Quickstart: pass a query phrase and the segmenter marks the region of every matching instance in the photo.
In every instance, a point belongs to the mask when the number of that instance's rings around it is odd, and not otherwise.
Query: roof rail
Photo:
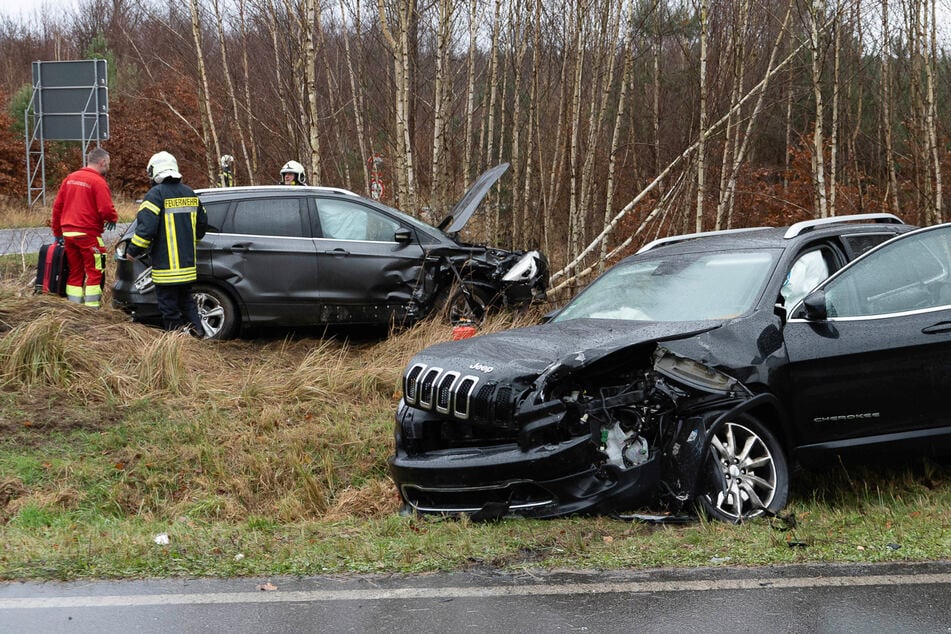
[[[826,225],[857,221],[893,224],[905,224],[901,219],[893,214],[887,213],[869,213],[865,214],[857,214],[831,217],[809,220],[796,223],[790,226],[784,234],[784,238],[788,239],[796,237],[804,233]]]
[[[636,253],[639,254],[651,250],[660,246],[672,244],[688,240],[699,237],[722,235],[743,232],[765,230],[773,227],[754,227],[752,228],[738,228],[714,231],[677,235],[657,239],[641,247]]]

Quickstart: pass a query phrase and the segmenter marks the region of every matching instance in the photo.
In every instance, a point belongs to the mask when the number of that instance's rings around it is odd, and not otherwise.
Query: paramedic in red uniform
[[[64,241],[69,274],[66,284],[66,294],[69,301],[95,308],[100,306],[106,249],[102,237],[103,229],[113,230],[118,217],[104,175],[109,171],[110,155],[100,147],[89,151],[86,167],[69,174],[63,181],[53,204],[51,227],[55,239]]]

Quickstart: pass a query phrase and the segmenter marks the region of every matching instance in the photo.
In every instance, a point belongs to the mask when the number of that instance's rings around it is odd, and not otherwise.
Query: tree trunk
[[[930,0],[930,32],[928,36],[928,48],[929,54],[924,64],[926,84],[926,136],[931,164],[930,168],[934,185],[932,199],[928,207],[932,210],[931,223],[943,223],[942,197],[942,183],[941,162],[938,148],[936,103],[935,98],[935,78],[937,61],[936,0]],[[927,16],[928,9],[926,4],[925,11]]]
[[[833,53],[834,57],[833,84],[831,114],[829,177],[829,195],[828,210],[830,216],[837,216],[836,204],[837,188],[839,129],[840,87],[840,71],[842,14],[843,8],[838,0],[837,0],[835,12]]]
[[[319,18],[319,11],[318,0],[305,0],[304,10],[306,18],[304,29],[305,55],[304,57],[308,115],[308,135],[310,184],[317,185],[321,183],[320,141],[319,118],[317,99],[316,72],[317,63],[314,30]]]
[[[819,217],[824,218],[828,216],[825,176],[823,117],[824,111],[821,77],[822,73],[822,64],[820,56],[820,43],[819,16],[824,4],[823,0],[813,0],[809,11],[810,43],[812,67],[812,78],[815,106],[813,170],[816,204],[815,214]]]
[[[190,0],[190,6],[192,31],[199,73],[199,99],[202,116],[202,128],[205,145],[206,167],[209,185],[217,182],[216,171],[220,149],[214,121],[202,46],[201,25],[197,0]]]
[[[404,0],[395,7],[398,31],[394,34],[390,27],[384,0],[377,0],[378,15],[384,40],[393,59],[395,102],[395,127],[396,149],[394,162],[397,174],[397,194],[399,206],[412,213],[416,211],[416,183],[414,167],[414,154],[410,128],[411,124],[411,115],[410,111],[413,100],[411,92],[411,41],[415,36],[413,29],[415,22],[416,0]]]
[[[475,92],[477,45],[478,22],[479,18],[478,4],[479,0],[470,0],[468,17],[469,21],[469,28],[467,82],[465,128],[465,144],[463,170],[464,180],[464,189],[468,190],[470,179],[474,176],[472,172],[474,133]]]
[[[445,124],[449,99],[448,86],[452,80],[449,76],[449,49],[451,45],[451,40],[454,5],[453,0],[438,0],[438,21],[436,27],[436,46],[434,83],[433,128],[433,139],[431,163],[431,200],[437,209],[445,210],[447,205],[446,195],[448,175],[446,171],[447,161],[447,146],[445,136]]]
[[[222,65],[227,93],[232,109],[232,127],[239,140],[245,167],[250,170],[250,164],[245,136],[241,123],[238,101],[231,76],[231,70],[228,60],[224,29],[218,0],[213,0],[212,5],[214,11],[222,61]]]
[[[580,122],[582,106],[581,99],[584,62],[584,50],[582,46],[585,18],[581,6],[583,0],[575,3],[577,13],[574,28],[571,54],[575,60],[572,81],[572,95],[569,116],[570,121],[569,172],[569,228],[567,250],[569,258],[574,258],[580,250],[583,237],[583,227],[580,217],[582,213],[579,202],[579,146]]]
[[[245,44],[242,48],[242,67],[244,86],[244,106],[246,121],[246,128],[250,150],[250,157],[244,156],[248,169],[248,181],[250,185],[256,185],[256,175],[259,168],[258,145],[255,139],[253,120],[253,108],[250,93],[250,77],[248,57],[248,48]],[[242,39],[246,42],[248,38],[248,32],[245,19],[245,0],[239,0],[239,16]]]
[[[624,65],[617,100],[616,113],[609,156],[605,198],[604,215],[602,226],[602,231],[609,225],[613,210],[616,173],[622,130],[626,117],[626,105],[628,94],[628,90],[633,80],[634,60],[633,39],[634,31],[634,6],[632,0],[626,0],[625,5],[626,25],[624,46],[621,51],[624,56]],[[608,260],[608,240],[604,239],[601,243],[601,250],[598,265],[598,273],[603,272]],[[631,171],[636,171],[636,163],[630,167]]]
[[[886,195],[886,206],[890,202],[891,211],[895,214],[899,214],[899,194],[893,144],[893,134],[891,108],[891,52],[888,12],[888,0],[882,0],[882,26],[883,42],[881,56],[881,96],[885,159],[889,186]]]
[[[350,43],[349,30],[344,29],[343,36],[346,62],[351,92],[355,125],[363,174],[363,190],[367,195],[371,195],[369,166],[367,161],[372,158],[366,138],[364,115],[365,107],[364,83],[357,84],[352,51]],[[361,5],[360,0],[355,0],[355,8],[353,17],[354,31],[356,35],[357,62],[362,62],[361,30]],[[341,14],[346,15],[346,0],[340,0]]]
[[[695,231],[700,233],[703,229],[703,212],[705,193],[705,161],[707,114],[706,112],[707,102],[706,68],[707,60],[707,0],[700,0],[700,40],[699,95],[700,102],[699,111],[699,138],[697,150],[697,194],[695,214]],[[729,117],[733,115],[733,108],[731,108]]]

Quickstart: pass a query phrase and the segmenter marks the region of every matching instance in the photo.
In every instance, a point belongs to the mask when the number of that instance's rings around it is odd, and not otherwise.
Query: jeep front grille
[[[474,394],[481,378],[473,375],[464,375],[456,371],[445,371],[441,368],[428,366],[424,364],[416,364],[411,366],[404,376],[403,386],[404,400],[410,406],[447,415],[462,420],[470,420],[475,412],[479,409],[474,402]],[[484,393],[484,388],[478,391],[479,397]],[[494,386],[489,385],[490,391],[494,391]]]

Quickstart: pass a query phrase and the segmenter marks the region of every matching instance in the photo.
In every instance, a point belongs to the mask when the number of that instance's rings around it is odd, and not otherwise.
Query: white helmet
[[[288,173],[294,174],[297,182],[302,185],[306,183],[306,178],[303,166],[298,161],[290,160],[284,164],[280,171],[280,174],[283,181],[283,176]]]
[[[221,155],[220,162],[221,167],[226,169],[233,164],[235,160],[233,156],[229,154]]]
[[[181,178],[176,159],[173,155],[165,151],[161,151],[153,155],[150,159],[147,166],[147,172],[150,179],[156,183],[161,183],[167,178]]]

